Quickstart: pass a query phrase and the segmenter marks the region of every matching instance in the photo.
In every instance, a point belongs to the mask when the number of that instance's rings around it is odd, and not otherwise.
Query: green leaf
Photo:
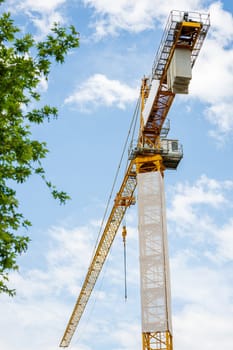
[[[36,102],[40,101],[39,84],[43,76],[47,80],[53,62],[64,63],[67,53],[79,46],[79,35],[73,26],[66,28],[55,23],[50,33],[44,41],[37,43],[30,33],[21,33],[11,17],[10,13],[2,13],[0,17],[0,74],[1,78],[0,91],[0,293],[5,293],[11,296],[15,296],[15,290],[8,287],[10,272],[18,269],[18,257],[27,251],[30,240],[28,233],[31,223],[19,210],[20,206],[15,189],[15,185],[25,183],[33,174],[38,175],[49,189],[53,197],[61,204],[65,204],[70,198],[66,192],[58,190],[54,184],[47,179],[45,171],[41,162],[46,157],[48,150],[46,143],[32,138],[31,127],[56,119],[59,111],[55,107],[48,105],[31,108]]]

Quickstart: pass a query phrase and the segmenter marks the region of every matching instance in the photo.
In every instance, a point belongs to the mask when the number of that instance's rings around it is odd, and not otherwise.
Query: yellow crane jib
[[[89,267],[79,295],[59,346],[68,347],[89,299],[123,218],[128,207],[135,203],[134,193],[137,186],[139,246],[142,331],[142,350],[172,350],[172,333],[169,266],[167,243],[164,184],[163,178],[165,169],[176,169],[183,155],[182,148],[177,140],[166,139],[169,128],[164,123],[176,93],[187,94],[190,81],[192,77],[192,68],[197,58],[210,26],[209,14],[180,11],[171,11],[157,54],[155,58],[150,76],[142,79],[141,92],[140,128],[136,145],[129,151],[129,163],[120,188],[113,202],[113,206],[101,236]],[[127,233],[123,229],[123,234]]]

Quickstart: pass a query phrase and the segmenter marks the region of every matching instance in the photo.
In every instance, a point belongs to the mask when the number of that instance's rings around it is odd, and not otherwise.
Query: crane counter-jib
[[[192,12],[171,11],[161,43],[153,65],[151,78],[143,78],[141,89],[141,110],[139,135],[136,148],[132,149],[129,155],[129,163],[119,191],[116,196],[113,206],[93,256],[78,298],[60,343],[60,347],[68,347],[89,299],[110,249],[127,208],[134,203],[133,194],[140,178],[142,191],[137,200],[142,201],[138,206],[141,210],[139,214],[142,233],[139,234],[145,237],[144,247],[148,246],[146,235],[148,228],[144,219],[153,206],[156,213],[162,213],[151,219],[153,224],[156,220],[158,225],[152,228],[151,236],[154,241],[155,245],[142,260],[141,269],[141,280],[148,275],[148,279],[141,283],[143,325],[146,325],[143,333],[142,342],[143,350],[172,350],[171,322],[168,289],[169,282],[168,259],[166,252],[165,215],[163,195],[163,172],[166,168],[171,169],[176,169],[182,156],[177,140],[169,140],[163,137],[162,128],[176,93],[188,94],[188,87],[192,76],[191,71],[207,34],[210,24],[209,15]],[[161,272],[158,280],[154,279],[154,288],[158,298],[151,303],[152,296],[148,294],[151,282],[158,270]],[[152,322],[146,322],[151,314],[151,308],[159,310],[159,314],[154,313]],[[160,259],[160,266],[156,266],[151,276],[151,260],[155,263]],[[152,259],[148,256],[158,247],[160,241],[160,249]],[[146,178],[153,185],[153,191],[148,190]],[[163,283],[163,289],[157,291],[158,281]],[[165,302],[159,309],[157,304],[159,304],[162,296]],[[164,323],[159,323],[159,317],[163,313]],[[147,193],[153,196],[150,202],[147,197]],[[154,236],[154,231],[158,231],[160,235]],[[154,171],[162,176],[154,176]],[[160,198],[160,203],[158,200],[153,198]],[[155,202],[159,203],[156,207]]]
[[[191,79],[191,70],[196,60],[208,31],[210,24],[209,14],[203,14],[192,12],[172,11],[170,15],[152,68],[152,73],[143,88],[148,91],[144,95],[144,103],[145,107],[143,113],[143,122],[142,131],[144,138],[151,143],[155,143],[157,138],[160,134],[164,122],[166,118],[176,93],[188,93],[188,86]]]

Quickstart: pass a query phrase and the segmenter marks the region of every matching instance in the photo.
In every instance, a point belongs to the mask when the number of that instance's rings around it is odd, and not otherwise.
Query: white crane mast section
[[[138,192],[138,207],[139,229],[140,275],[141,299],[142,332],[164,332],[169,331],[172,335],[171,310],[170,281],[169,272],[168,247],[167,239],[166,220],[165,206],[164,183],[161,173],[158,171],[156,172],[139,173],[137,176]]]

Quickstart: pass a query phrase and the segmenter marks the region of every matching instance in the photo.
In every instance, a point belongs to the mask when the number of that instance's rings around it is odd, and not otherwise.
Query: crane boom
[[[188,93],[187,87],[191,77],[181,78],[174,77],[174,61],[179,58],[180,50],[182,50],[182,54],[190,58],[190,69],[193,67],[209,28],[210,24],[209,15],[190,12],[172,11],[169,17],[158,52],[153,65],[151,77],[142,79],[141,94],[141,114],[139,134],[136,147],[131,150],[128,167],[123,180],[119,191],[116,196],[112,209],[94,254],[91,262],[78,298],[60,343],[60,347],[68,347],[94,287],[110,249],[127,208],[134,203],[134,199],[133,195],[137,184],[137,174],[159,171],[163,175],[163,170],[167,168],[175,169],[183,155],[177,151],[169,155],[169,148],[172,140],[167,140],[161,139],[163,125],[176,93]],[[157,349],[172,350],[172,337],[169,329],[162,332],[158,331],[145,331],[143,335],[143,349],[148,350]],[[162,178],[157,180],[161,183]],[[142,175],[142,185],[144,180]]]
[[[68,347],[70,342],[88,301],[97,279],[107,256],[124,215],[127,207],[131,205],[134,201],[133,193],[136,187],[136,176],[135,165],[132,160],[129,165],[120,189],[115,199],[113,207],[108,219],[101,238],[96,249],[81,290],[63,337],[60,344],[61,347]]]

